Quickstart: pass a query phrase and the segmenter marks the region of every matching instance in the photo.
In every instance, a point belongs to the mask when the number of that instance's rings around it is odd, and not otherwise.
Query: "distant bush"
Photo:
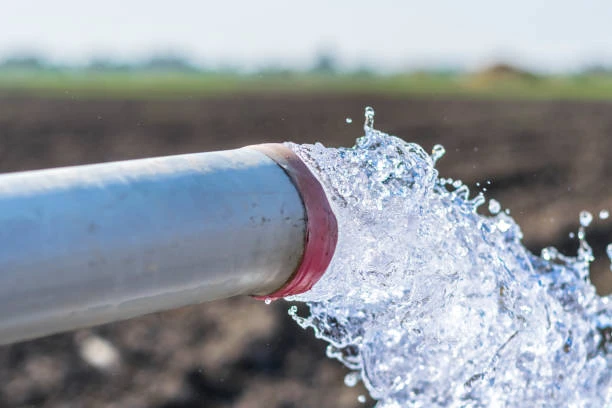
[[[585,67],[580,73],[581,76],[612,76],[612,66],[608,65],[600,64],[595,64]]]
[[[191,73],[200,71],[200,69],[185,57],[177,55],[157,55],[152,57],[141,65],[140,68],[147,71],[168,72],[172,72]]]
[[[289,78],[295,75],[297,73],[291,69],[275,66],[267,66],[260,69],[255,74],[262,77],[281,78]]]
[[[336,59],[331,53],[325,52],[321,52],[316,58],[315,64],[311,70],[312,73],[319,74],[333,74],[337,72],[337,64]]]
[[[86,70],[100,72],[124,72],[129,71],[135,69],[132,65],[115,61],[109,58],[97,57],[92,59],[86,67]]]
[[[478,79],[489,80],[509,80],[507,79],[534,80],[539,79],[539,76],[531,72],[506,63],[499,63],[488,67],[475,74]]]
[[[17,56],[7,57],[4,61],[0,63],[0,69],[19,70],[41,70],[50,68],[50,66],[45,59],[39,56],[33,55],[15,55]]]

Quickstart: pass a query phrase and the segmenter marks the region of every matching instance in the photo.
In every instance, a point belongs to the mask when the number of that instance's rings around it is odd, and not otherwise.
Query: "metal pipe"
[[[0,344],[22,340],[211,300],[245,294],[273,298],[306,290],[320,277],[332,256],[337,233],[334,218],[320,185],[299,159],[281,144],[219,152],[193,154],[17,173],[0,175]],[[313,209],[313,202],[322,201],[321,208]]]

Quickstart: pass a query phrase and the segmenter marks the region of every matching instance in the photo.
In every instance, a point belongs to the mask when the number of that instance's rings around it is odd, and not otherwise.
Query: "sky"
[[[274,0],[240,1],[174,0],[170,1],[118,0],[91,1],[75,0],[0,0],[0,58],[23,52],[40,53],[54,61],[81,64],[96,56],[103,56],[126,60],[139,60],[156,53],[180,53],[208,66],[229,65],[249,69],[275,64],[291,67],[307,67],[321,52],[333,52],[343,67],[365,65],[384,71],[434,67],[458,67],[473,69],[500,61],[507,61],[529,68],[552,72],[573,70],[599,63],[612,65],[612,0],[445,0],[398,1],[386,0],[312,0],[306,1]]]

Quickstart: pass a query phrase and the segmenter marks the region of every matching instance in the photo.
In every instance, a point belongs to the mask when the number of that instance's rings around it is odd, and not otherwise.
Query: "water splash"
[[[501,210],[501,205],[498,201],[494,199],[490,199],[489,202],[488,208],[490,213],[494,215],[498,214]]]
[[[434,166],[436,164],[438,160],[442,158],[446,152],[445,148],[441,145],[437,144],[433,146],[432,151],[432,155],[431,155]]]
[[[380,408],[414,407],[557,407],[561,406],[604,407],[612,404],[612,297],[598,297],[587,276],[593,253],[584,239],[588,215],[581,216],[578,257],[565,256],[550,246],[538,258],[521,244],[522,233],[508,212],[499,212],[493,203],[493,217],[480,216],[475,210],[485,201],[482,193],[470,198],[469,188],[459,181],[439,178],[434,161],[421,147],[373,129],[375,111],[368,107],[365,113],[364,135],[353,148],[330,149],[319,145],[289,145],[321,179],[338,218],[340,239],[334,257],[326,274],[309,292],[289,299],[306,302],[310,313],[300,316],[295,305],[288,311],[301,327],[312,327],[317,337],[328,340],[327,356],[340,360],[353,371],[344,381],[351,386],[361,378]]]
[[[365,119],[364,124],[364,129],[366,132],[371,131],[374,129],[374,122],[375,112],[373,108],[369,106],[367,106],[364,111],[364,115]]]
[[[593,221],[593,217],[591,213],[587,211],[581,211],[579,216],[580,224],[584,227],[588,227],[591,223]]]

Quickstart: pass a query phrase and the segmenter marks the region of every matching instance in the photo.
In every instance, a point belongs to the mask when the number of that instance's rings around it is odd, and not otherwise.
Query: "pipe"
[[[0,175],[0,345],[73,329],[95,325],[235,295],[251,295],[272,299],[308,290],[324,272],[333,254],[337,237],[336,222],[320,184],[296,155],[282,145],[274,144],[217,152],[192,154]]]

